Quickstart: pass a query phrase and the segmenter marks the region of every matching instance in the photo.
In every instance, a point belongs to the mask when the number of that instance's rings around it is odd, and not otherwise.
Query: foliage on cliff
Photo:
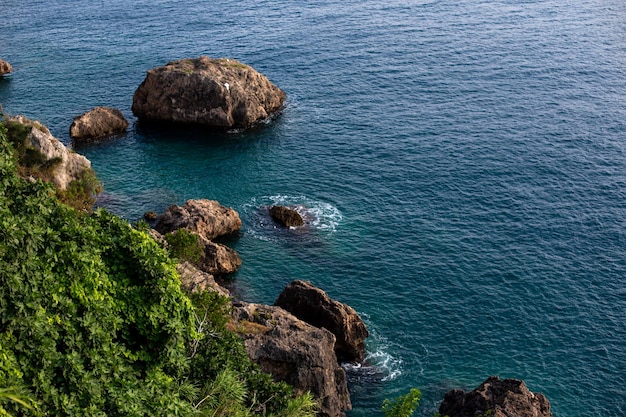
[[[109,416],[180,416],[229,414],[229,407],[238,407],[253,415],[288,416],[296,401],[288,385],[275,383],[250,362],[239,339],[225,328],[227,304],[216,296],[206,294],[197,296],[196,305],[182,292],[174,263],[147,233],[134,229],[125,221],[103,210],[88,215],[59,202],[51,185],[41,181],[26,181],[18,176],[15,149],[6,139],[6,131],[0,123],[0,298],[0,415]],[[203,400],[220,375],[225,375],[243,389],[235,404]]]

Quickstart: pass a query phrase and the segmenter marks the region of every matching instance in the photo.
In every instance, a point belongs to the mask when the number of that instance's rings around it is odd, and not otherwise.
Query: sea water
[[[72,118],[98,105],[119,107],[132,123],[126,135],[75,149],[89,157],[106,190],[98,203],[134,222],[147,210],[159,211],[190,198],[212,198],[239,211],[244,223],[240,236],[229,243],[242,254],[243,266],[231,279],[241,298],[271,304],[290,280],[307,279],[358,310],[370,329],[367,366],[347,365],[354,408],[349,417],[380,415],[380,402],[418,387],[425,394],[418,415],[430,416],[448,389],[475,387],[490,375],[519,378],[549,398],[555,417],[626,416],[626,4],[621,0],[453,0],[175,1],[1,0],[0,5],[0,57],[12,63],[15,73],[0,81],[0,100],[7,114],[23,114],[42,121],[66,144]],[[288,94],[286,107],[279,119],[247,131],[216,133],[197,128],[151,128],[137,123],[130,110],[133,93],[149,69],[172,60],[203,55],[235,58],[260,70]],[[303,229],[279,229],[266,214],[271,203],[305,206],[310,225]]]

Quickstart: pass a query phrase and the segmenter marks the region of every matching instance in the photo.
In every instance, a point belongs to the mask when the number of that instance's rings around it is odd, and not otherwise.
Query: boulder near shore
[[[126,130],[129,124],[120,110],[114,108],[104,107],[97,107],[79,116],[75,117],[70,127],[70,135],[73,139],[84,140],[95,139],[112,135],[122,133]]]
[[[550,404],[546,397],[540,393],[533,393],[528,389],[523,381],[514,379],[506,379],[502,380],[496,376],[491,376],[476,389],[467,393],[461,390],[454,390],[447,393],[439,408],[439,415],[453,417],[471,417],[488,415],[492,417],[551,417]]]
[[[215,59],[202,56],[198,58],[177,60],[148,71],[145,79],[134,93],[132,109],[133,113],[141,121],[170,122],[199,124],[217,128],[231,129],[249,127],[271,117],[282,109],[287,95],[264,76],[251,67],[236,60],[227,58]]]
[[[8,74],[12,72],[12,66],[7,62],[1,59],[0,60],[0,77],[1,77],[6,74]]]

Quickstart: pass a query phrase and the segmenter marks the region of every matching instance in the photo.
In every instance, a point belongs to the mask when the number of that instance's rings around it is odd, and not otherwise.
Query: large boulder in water
[[[12,66],[7,62],[1,59],[0,60],[0,78],[4,75],[12,72]]]
[[[494,417],[552,417],[549,400],[542,394],[530,392],[523,381],[514,379],[507,379],[501,380],[496,376],[491,376],[475,390],[466,393],[461,390],[454,390],[447,393],[439,408],[439,415],[453,417],[471,417],[487,415]]]
[[[75,117],[70,128],[70,136],[75,139],[93,139],[112,135],[124,132],[127,128],[129,124],[120,110],[114,108],[104,107],[97,107],[79,116]]]
[[[343,410],[351,410],[351,405],[344,369],[338,364],[333,348],[335,341],[334,335],[325,329],[317,328],[305,323],[279,307],[244,303],[235,304],[234,312],[236,331],[244,338],[246,351],[252,360],[259,364],[262,370],[272,375],[276,380],[285,381],[294,387],[298,393],[309,391],[316,397],[320,406],[319,416],[332,417],[344,416]]]
[[[338,359],[343,362],[362,362],[365,354],[364,340],[370,335],[363,321],[357,312],[350,306],[331,299],[324,291],[305,281],[295,280],[287,286],[275,301],[275,305],[281,307],[300,319],[316,327],[328,329],[336,338],[335,351]]]
[[[191,123],[226,129],[248,127],[268,118],[282,108],[286,97],[285,93],[252,67],[232,59],[211,59],[205,56],[194,59],[184,59],[171,62],[166,65],[149,70],[145,79],[134,93],[132,111],[140,120]]]
[[[162,234],[173,232],[179,229],[183,228],[196,233],[207,240],[211,240],[221,236],[233,234],[240,230],[242,223],[238,214],[234,209],[225,207],[214,200],[198,199],[200,200],[188,200],[183,206],[173,205],[168,208],[155,225],[155,229]]]
[[[210,274],[218,276],[230,274],[236,272],[242,264],[242,261],[238,253],[234,250],[224,245],[210,241],[200,236],[200,242],[202,246],[202,254],[200,259],[197,263],[198,268]]]

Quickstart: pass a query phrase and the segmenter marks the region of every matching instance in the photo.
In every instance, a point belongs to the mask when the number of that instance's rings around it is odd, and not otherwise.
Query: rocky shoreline
[[[365,356],[365,341],[369,334],[362,319],[353,308],[330,298],[323,290],[306,281],[295,280],[284,289],[273,306],[237,301],[231,298],[232,320],[229,325],[244,341],[248,356],[277,380],[288,382],[300,393],[310,391],[319,401],[321,416],[338,417],[351,408],[346,374],[340,364],[344,362],[363,363]],[[140,120],[199,124],[220,128],[244,128],[252,126],[277,114],[284,104],[285,93],[250,67],[235,60],[201,58],[180,60],[149,71],[133,98],[133,112]],[[213,240],[221,237],[237,234],[242,224],[237,212],[213,200],[188,200],[183,206],[173,205],[157,218],[155,226],[149,233],[162,245],[167,246],[167,235],[184,230],[196,236],[200,249],[199,260],[181,262],[178,266],[182,287],[189,292],[208,290],[230,297],[229,291],[217,283],[216,278],[233,273],[241,266],[242,260],[234,250]],[[491,377],[469,394],[455,389],[447,394],[438,411],[450,417],[466,417],[479,415],[532,417],[551,417],[550,404],[543,395],[530,392],[522,381]],[[46,161],[55,161],[53,174],[48,180],[63,190],[84,171],[91,169],[90,162],[82,156],[71,152],[42,125],[19,116],[11,120],[29,127],[28,145],[45,156]],[[129,126],[119,110],[97,107],[75,119],[70,129],[71,137],[77,140],[90,140],[121,133]],[[286,227],[298,227],[305,223],[295,209],[274,207],[270,210],[275,221]],[[11,71],[10,65],[0,60],[0,76]]]

